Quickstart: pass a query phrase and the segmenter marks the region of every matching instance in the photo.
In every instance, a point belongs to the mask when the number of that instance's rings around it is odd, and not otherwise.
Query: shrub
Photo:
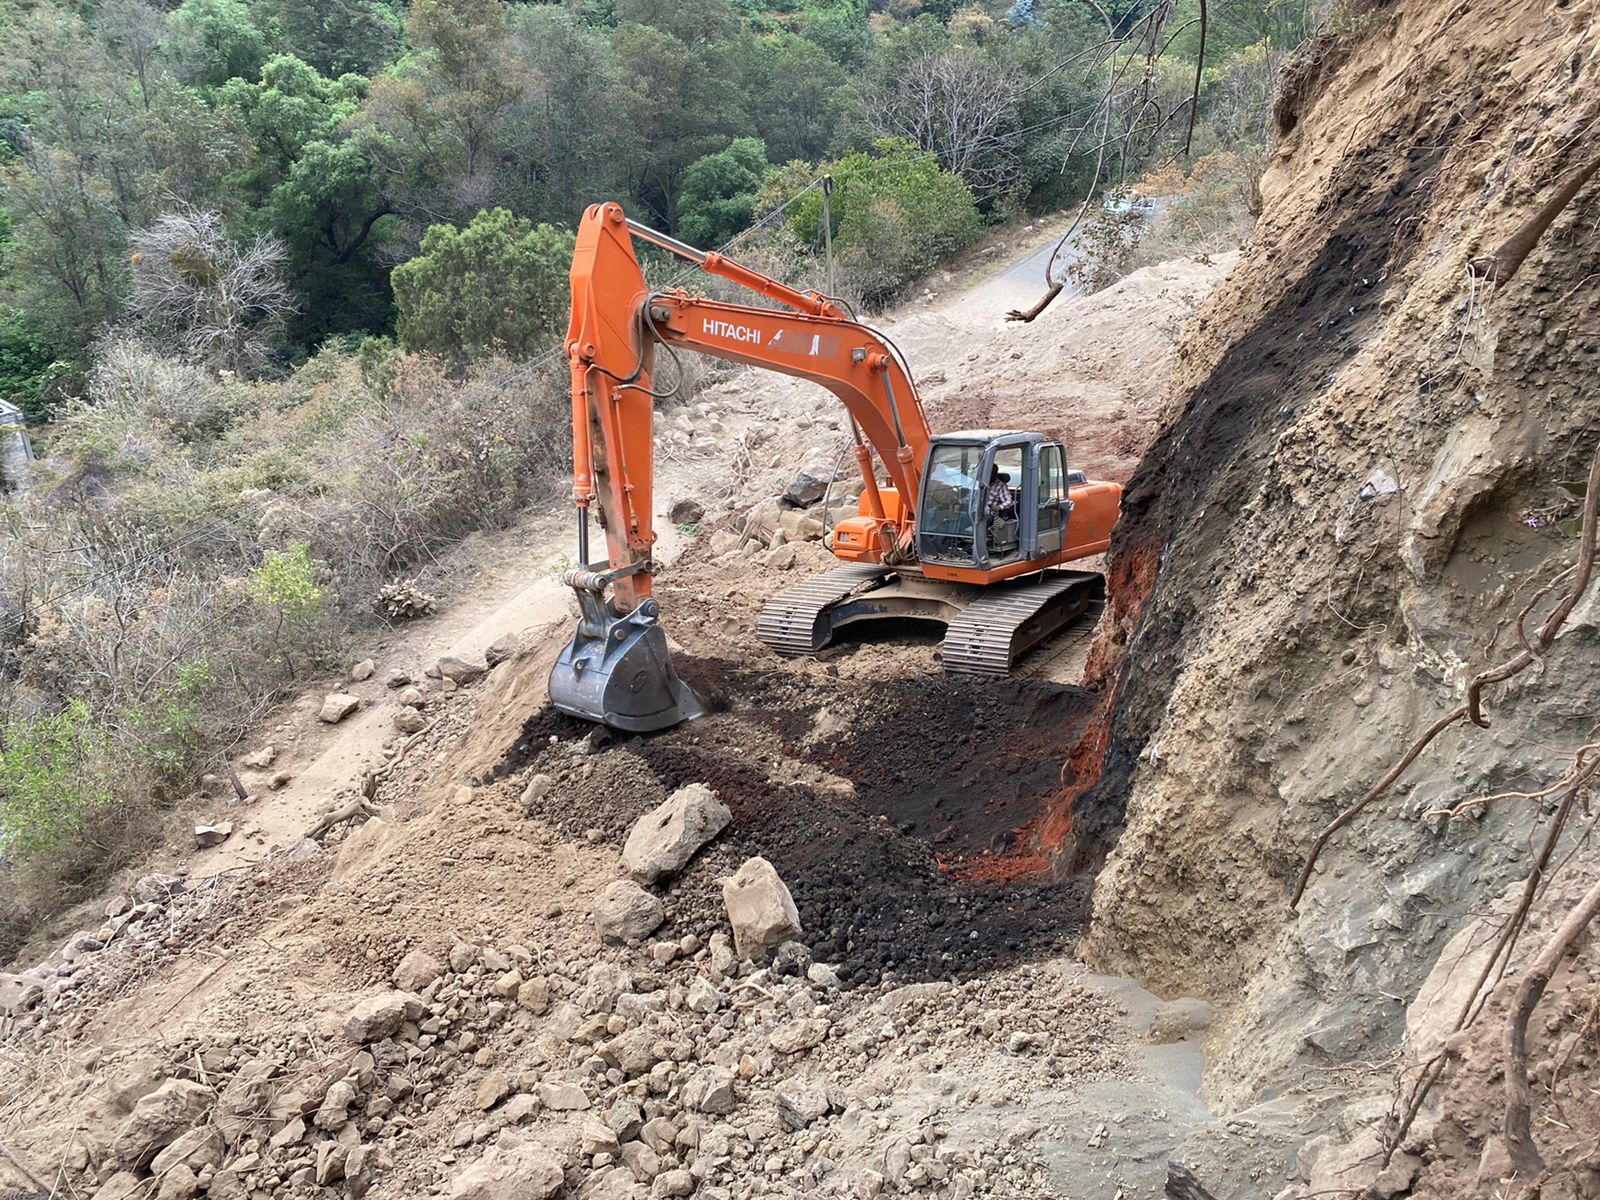
[[[750,225],[759,193],[772,169],[767,160],[766,144],[758,138],[738,138],[726,150],[703,157],[684,170],[680,185],[680,233],[685,240],[697,246],[716,248]]]
[[[0,727],[0,849],[17,862],[28,865],[63,855],[75,848],[95,811],[110,801],[111,792],[104,759],[109,742],[106,732],[94,719],[86,701],[74,699],[56,713],[24,718],[9,713]]]
[[[418,256],[396,268],[391,274],[398,314],[397,336],[405,348],[442,355],[456,365],[495,354],[522,360],[546,349],[565,323],[574,235],[545,224],[535,225],[501,207],[479,213],[464,229],[434,224],[424,236]]]

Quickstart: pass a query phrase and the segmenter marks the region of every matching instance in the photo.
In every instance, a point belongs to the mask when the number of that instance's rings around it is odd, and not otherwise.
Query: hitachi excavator
[[[838,522],[829,548],[845,564],[774,596],[759,615],[758,637],[781,655],[813,655],[849,624],[875,618],[922,618],[944,622],[943,663],[949,672],[1006,674],[1017,655],[1102,603],[1102,575],[1056,568],[1106,550],[1123,489],[1069,470],[1062,445],[1039,433],[979,430],[933,435],[905,360],[887,337],[856,320],[842,302],[817,292],[801,292],[714,252],[703,252],[629,219],[616,203],[590,206],[579,225],[571,274],[572,310],[565,346],[571,372],[579,566],[563,578],[580,600],[580,624],[550,676],[550,700],[562,712],[633,732],[660,730],[704,714],[703,706],[674,670],[653,589],[653,405],[665,394],[652,389],[653,350],[692,351],[813,381],[837,395],[848,413],[862,485],[857,515]],[[665,249],[784,308],[722,302],[648,287],[635,253],[634,238]],[[588,518],[597,507],[609,560],[591,564]],[[889,486],[878,482],[874,453]]]

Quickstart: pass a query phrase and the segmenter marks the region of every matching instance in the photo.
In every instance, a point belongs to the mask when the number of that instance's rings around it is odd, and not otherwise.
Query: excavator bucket
[[[609,615],[604,600],[605,575],[580,569],[569,573],[565,581],[576,590],[582,612],[576,633],[553,667],[548,688],[551,701],[559,711],[627,732],[647,732],[665,729],[704,715],[705,708],[675,670],[659,618],[659,603],[648,597],[626,616]]]

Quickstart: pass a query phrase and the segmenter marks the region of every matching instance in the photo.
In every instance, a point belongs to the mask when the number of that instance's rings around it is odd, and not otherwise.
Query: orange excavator
[[[655,731],[704,714],[704,708],[674,669],[653,591],[653,405],[666,394],[652,387],[654,350],[692,351],[813,381],[835,394],[847,409],[862,485],[857,515],[837,523],[829,548],[845,564],[774,596],[759,615],[757,636],[781,655],[815,654],[849,623],[882,618],[928,618],[946,624],[942,658],[947,672],[1005,674],[1017,655],[1103,603],[1103,576],[1058,567],[1105,551],[1119,511],[1122,487],[1069,470],[1062,444],[1039,433],[986,430],[933,434],[906,363],[888,338],[858,321],[843,303],[820,293],[798,291],[715,252],[703,252],[627,218],[617,203],[590,206],[579,225],[571,274],[572,310],[565,346],[571,370],[579,566],[563,578],[580,600],[580,625],[550,674],[550,697],[558,710],[627,731]],[[783,308],[723,302],[648,286],[634,250],[635,238],[681,256],[712,275],[733,281]],[[590,563],[588,518],[595,508],[607,542],[608,562]]]

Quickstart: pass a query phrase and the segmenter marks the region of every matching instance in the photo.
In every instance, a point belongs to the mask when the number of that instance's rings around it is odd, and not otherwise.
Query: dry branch
[[[1568,915],[1524,973],[1511,1005],[1504,1037],[1505,1086],[1507,1099],[1503,1133],[1510,1159],[1520,1173],[1535,1177],[1544,1167],[1544,1161],[1533,1142],[1531,1130],[1531,1093],[1527,1069],[1527,1027],[1531,1016],[1559,964],[1600,910],[1600,882],[1596,882]]]
[[[303,835],[303,839],[319,840],[334,827],[345,822],[354,820],[358,817],[366,818],[377,815],[377,811],[368,801],[365,796],[358,796],[339,808],[323,816]]]

